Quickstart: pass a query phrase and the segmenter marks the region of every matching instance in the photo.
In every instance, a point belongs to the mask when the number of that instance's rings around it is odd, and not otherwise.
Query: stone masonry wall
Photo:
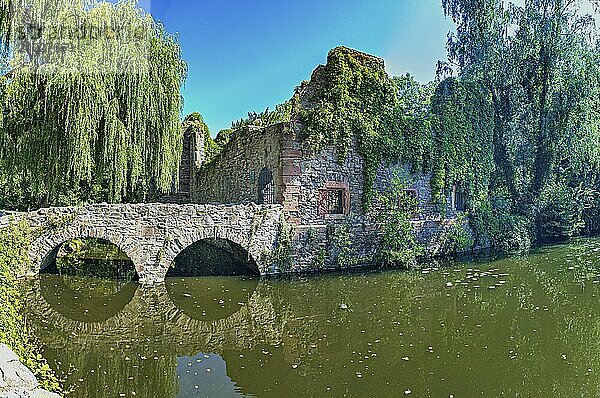
[[[267,169],[272,173],[274,188],[273,196],[276,202],[280,202],[282,173],[280,161],[281,147],[281,139],[283,132],[283,125],[276,125],[264,129],[253,127],[249,127],[242,131],[234,134],[224,151],[209,164],[202,165],[193,183],[192,201],[196,203],[237,203],[258,202],[259,194],[259,182],[261,171]]]
[[[276,188],[276,202],[282,204],[288,224],[293,226],[293,271],[298,271],[336,267],[341,248],[348,245],[353,264],[366,264],[373,263],[382,229],[377,216],[383,210],[375,199],[367,213],[363,207],[364,183],[364,161],[354,144],[341,163],[339,154],[333,146],[315,152],[303,145],[301,124],[295,123],[284,123],[264,129],[252,128],[236,136],[220,157],[201,169],[195,187],[194,200],[200,203],[225,202],[257,202],[258,194],[257,180],[251,177],[265,167],[272,169]],[[382,192],[389,189],[393,175],[398,172],[405,176],[408,189],[416,190],[419,210],[412,221],[417,240],[426,247],[428,255],[438,255],[443,248],[446,234],[458,219],[460,213],[448,206],[443,215],[433,201],[429,174],[410,172],[408,165],[394,165],[382,164],[377,173],[375,189]],[[329,190],[343,191],[343,211],[339,214],[329,214],[324,207]],[[452,196],[448,195],[447,202],[452,204]]]
[[[447,233],[456,223],[460,223],[462,227],[466,229],[468,233],[473,234],[467,221],[463,216],[464,212],[455,209],[453,202],[452,193],[448,193],[445,198],[446,204],[443,208],[435,203],[431,183],[432,174],[412,171],[409,164],[382,164],[378,170],[376,180],[376,189],[381,192],[388,190],[395,175],[399,176],[405,183],[405,189],[416,191],[418,211],[412,217],[411,222],[418,242],[423,245],[428,256],[435,256],[442,254]],[[382,210],[376,200],[373,206],[373,212],[378,212]]]
[[[364,189],[363,160],[353,146],[343,162],[339,162],[339,155],[334,147],[315,152],[301,145],[301,125],[295,125],[287,135],[284,145],[287,149],[285,160],[287,169],[292,171],[283,181],[284,200],[283,205],[289,221],[294,227],[294,270],[317,269],[336,266],[336,250],[331,244],[337,229],[342,227],[347,229],[348,237],[352,242],[353,254],[357,262],[370,262],[372,255],[372,239],[376,238],[378,232],[369,228],[369,220],[365,217],[362,207],[362,194]],[[345,191],[344,214],[326,214],[321,209],[324,193],[331,188]]]
[[[52,259],[64,241],[79,238],[97,238],[109,241],[122,249],[135,264],[141,283],[148,284],[162,282],[177,255],[194,243],[204,239],[217,238],[228,240],[244,248],[256,263],[261,274],[267,274],[273,272],[265,258],[265,252],[273,251],[283,208],[278,205],[267,205],[261,206],[254,204],[228,205],[214,205],[134,204],[115,205],[101,204],[82,207],[42,209],[36,212],[15,214],[0,218],[0,227],[5,226],[13,219],[28,221],[33,228],[42,228],[42,233],[31,244],[29,255],[33,268],[18,270],[19,275],[36,274]]]
[[[204,151],[204,132],[198,130],[195,125],[189,125],[185,130],[183,136],[183,147],[179,171],[177,180],[170,193],[159,195],[156,201],[163,203],[172,203],[181,204],[190,203],[191,199],[192,183],[195,179],[197,170],[203,162],[205,154]]]
[[[287,156],[281,156],[288,170],[296,171],[282,180],[283,204],[289,222],[295,226],[294,253],[294,270],[317,269],[337,266],[337,257],[342,247],[346,244],[355,264],[368,264],[374,261],[378,244],[381,238],[381,226],[377,216],[383,211],[375,196],[366,213],[363,205],[365,184],[364,171],[364,160],[357,150],[357,145],[353,145],[341,163],[336,148],[330,147],[316,152],[301,146],[301,125],[295,125],[284,137],[283,145]],[[442,252],[446,235],[461,214],[448,205],[443,215],[433,201],[429,174],[411,173],[409,165],[396,165],[382,164],[378,169],[374,189],[379,192],[389,191],[393,175],[399,173],[405,177],[407,189],[416,190],[419,209],[411,222],[418,242],[425,246],[427,254],[434,256]],[[323,200],[323,193],[329,188],[346,190],[346,202],[344,214],[325,214],[320,207]],[[452,198],[449,194],[446,201],[451,204]]]

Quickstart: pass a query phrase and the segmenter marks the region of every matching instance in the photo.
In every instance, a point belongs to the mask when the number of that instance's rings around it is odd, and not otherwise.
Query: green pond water
[[[43,275],[27,282],[27,320],[44,346],[48,362],[64,379],[70,397],[222,397],[245,396],[268,397],[394,397],[401,396],[430,397],[600,397],[600,239],[584,239],[568,245],[544,248],[527,255],[438,264],[416,271],[369,271],[262,280],[249,277],[168,278],[166,284],[150,289],[140,289],[137,284],[75,276]]]

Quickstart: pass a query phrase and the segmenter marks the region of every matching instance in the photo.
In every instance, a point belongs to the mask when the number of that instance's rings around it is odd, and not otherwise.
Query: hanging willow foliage
[[[57,205],[104,200],[113,202],[143,200],[153,188],[165,192],[172,187],[179,164],[182,147],[180,120],[182,101],[180,90],[186,75],[186,65],[182,60],[177,40],[132,1],[120,1],[115,4],[91,0],[0,0],[0,29],[7,72],[0,80],[0,104],[2,111],[0,130],[0,207],[45,204]]]

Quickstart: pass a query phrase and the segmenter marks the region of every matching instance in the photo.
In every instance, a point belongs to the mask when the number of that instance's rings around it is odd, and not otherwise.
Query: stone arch
[[[124,236],[102,228],[83,227],[79,228],[71,227],[67,227],[57,230],[47,232],[32,242],[28,254],[31,264],[30,274],[35,275],[49,266],[56,257],[62,244],[74,239],[83,239],[88,238],[105,240],[115,245],[127,255],[133,262],[138,276],[143,272],[143,262],[139,257],[138,252],[133,241],[127,240]]]
[[[279,223],[283,212],[282,205],[269,205],[261,206],[254,203],[219,205],[132,204],[116,205],[101,204],[70,208],[51,208],[14,215],[18,219],[29,222],[32,228],[44,231],[42,235],[33,240],[28,255],[32,264],[24,264],[16,271],[20,275],[34,275],[47,265],[58,247],[67,240],[78,238],[97,238],[106,240],[118,246],[134,263],[140,282],[147,285],[163,282],[169,268],[177,255],[183,250],[197,241],[209,238],[217,238],[230,241],[244,248],[257,264],[261,275],[277,271],[270,268],[265,254],[275,249]],[[0,228],[8,225],[11,221],[5,217],[0,219]]]
[[[165,279],[167,274],[173,265],[177,257],[187,249],[197,243],[211,239],[217,239],[230,242],[236,245],[247,253],[250,261],[256,265],[255,270],[257,274],[263,274],[260,255],[252,244],[249,238],[244,238],[244,234],[239,232],[234,231],[228,228],[215,228],[212,233],[205,229],[200,228],[191,233],[183,234],[171,240],[165,244],[164,257],[161,261],[161,280]]]

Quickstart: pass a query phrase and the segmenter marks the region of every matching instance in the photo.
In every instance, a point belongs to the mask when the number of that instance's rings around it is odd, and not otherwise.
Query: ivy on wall
[[[495,169],[493,140],[494,126],[494,117],[489,94],[483,88],[472,82],[453,78],[449,78],[440,83],[437,88],[432,100],[431,112],[435,117],[432,132],[435,150],[431,153],[433,174],[432,187],[435,198],[439,201],[444,201],[444,193],[451,189],[453,185],[457,183],[459,189],[466,193],[472,206],[477,206],[477,201],[484,200],[489,186],[491,176]]]
[[[372,189],[377,169],[382,161],[392,162],[403,160],[410,161],[416,168],[420,168],[426,161],[429,153],[430,135],[429,120],[405,115],[398,94],[398,87],[385,71],[382,60],[366,54],[343,47],[337,47],[329,53],[326,65],[317,68],[310,82],[298,88],[300,107],[297,118],[304,124],[304,137],[307,144],[317,150],[331,145],[337,149],[340,161],[344,160],[351,147],[356,144],[365,161],[365,191],[364,201],[367,206],[373,196]]]

